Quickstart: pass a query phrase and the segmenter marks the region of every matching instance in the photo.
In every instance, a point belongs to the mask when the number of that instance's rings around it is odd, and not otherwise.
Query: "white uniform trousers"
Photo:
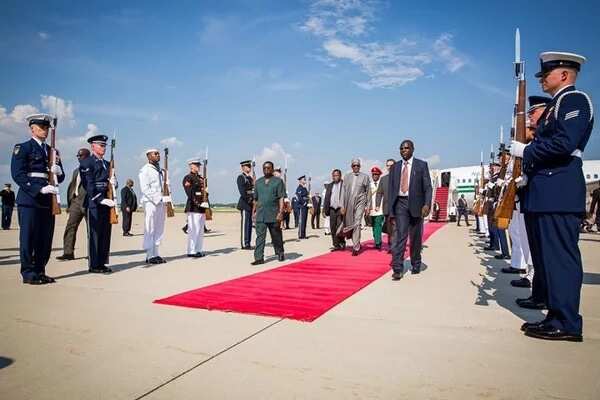
[[[187,250],[187,254],[192,255],[203,251],[204,228],[205,224],[205,213],[199,213],[187,212],[188,235]]]
[[[477,217],[479,220],[479,225],[480,229],[479,233],[485,234],[487,238],[488,235],[489,237],[489,231],[487,217],[488,216],[485,215],[481,216],[477,216]]]
[[[159,256],[158,248],[163,237],[164,233],[166,213],[165,212],[165,207],[163,202],[161,202],[157,205],[155,205],[151,202],[144,202],[143,206],[145,215],[144,238],[143,246],[148,259]]]
[[[330,232],[330,217],[326,216],[324,218],[324,226],[325,234],[329,234]]]
[[[528,278],[531,282],[533,278],[533,269],[528,240],[523,213],[522,215],[517,208],[517,210],[513,211],[513,215],[508,229],[512,240],[512,250],[511,267],[519,269],[527,269],[527,280]]]

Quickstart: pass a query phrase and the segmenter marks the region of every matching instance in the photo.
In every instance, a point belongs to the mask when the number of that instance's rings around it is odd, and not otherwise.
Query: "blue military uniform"
[[[20,228],[20,250],[21,274],[25,283],[40,284],[54,281],[45,275],[45,268],[50,256],[55,222],[55,218],[52,214],[52,194],[43,194],[41,189],[49,185],[49,174],[48,159],[51,148],[44,142],[31,138],[30,140],[16,145],[13,150],[11,164],[11,172],[12,178],[19,187],[16,200],[18,207],[18,216]],[[34,124],[49,127],[52,117],[45,115],[37,115],[27,118],[30,126]],[[64,180],[64,172],[56,177],[59,183]],[[62,165],[59,159],[57,163],[62,171]]]
[[[100,203],[104,200],[108,199],[107,194],[109,186],[109,169],[110,165],[108,161],[98,158],[93,152],[90,156],[80,161],[80,173],[82,184],[86,191],[86,196],[84,200],[84,207],[87,211],[88,223],[88,266],[91,272],[109,273],[112,272],[106,265],[109,261],[110,241],[111,237],[110,210],[111,207]],[[88,138],[89,143],[95,142],[106,143],[107,138],[104,134]]]
[[[298,214],[299,220],[298,229],[298,239],[307,239],[306,232],[308,213],[309,192],[303,185],[299,185],[296,190],[295,196],[297,200]],[[299,181],[305,178],[304,176],[298,178]]]
[[[580,224],[585,213],[586,186],[582,168],[582,156],[593,129],[593,110],[591,100],[586,93],[576,90],[574,86],[567,86],[558,91],[539,120],[535,138],[523,151],[523,169],[529,180],[522,201],[522,207],[528,217],[527,221],[534,240],[535,252],[538,256],[534,263],[537,272],[544,275],[546,283],[546,302],[549,311],[545,323],[546,329],[554,328],[555,332],[573,335],[571,339],[580,340],[582,332],[582,318],[579,314],[580,297],[583,275],[582,261],[578,244]],[[562,53],[542,53],[542,70],[538,76],[560,66],[578,69],[585,59],[579,56]],[[548,338],[548,332],[527,331],[530,336]],[[571,59],[578,56],[582,61],[574,64]]]
[[[252,227],[252,214],[254,199],[254,185],[252,177],[242,173],[237,178],[236,182],[240,196],[237,205],[237,209],[240,210],[241,219],[240,234],[240,243],[242,249],[251,249]],[[247,160],[240,163],[241,166],[251,166],[252,162],[253,161]]]

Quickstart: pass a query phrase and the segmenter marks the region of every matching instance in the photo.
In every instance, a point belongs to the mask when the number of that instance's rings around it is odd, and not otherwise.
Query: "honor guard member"
[[[522,328],[527,336],[551,340],[582,341],[582,318],[579,311],[583,272],[581,254],[578,246],[579,230],[585,212],[586,188],[582,167],[582,156],[591,134],[593,126],[593,108],[589,95],[575,88],[576,79],[585,58],[572,53],[546,52],[540,55],[541,71],[536,74],[544,91],[553,97],[539,121],[534,140],[528,144],[512,141],[511,152],[514,156],[523,158],[523,169],[528,181],[523,205],[532,232],[534,253],[540,257],[533,260],[537,274],[544,274],[547,286],[546,301],[548,313],[544,320],[536,323],[526,323]]]
[[[157,149],[148,149],[146,152],[148,163],[143,166],[139,172],[140,190],[142,194],[141,200],[144,211],[145,218],[143,247],[146,252],[146,262],[152,264],[167,263],[160,255],[158,249],[163,237],[166,217],[165,202],[165,198],[163,194],[164,173],[161,169],[159,164],[160,160],[160,151]]]
[[[245,250],[252,250],[251,242],[252,236],[252,212],[254,200],[254,182],[251,174],[252,162],[251,160],[247,160],[240,162],[241,173],[237,178],[237,185],[240,197],[238,201],[237,208],[240,212],[241,217],[240,240],[241,248]]]
[[[203,244],[205,220],[205,208],[200,206],[203,202],[204,178],[198,174],[202,162],[198,159],[192,159],[188,161],[190,173],[184,177],[182,182],[184,190],[187,196],[185,211],[187,215],[187,224],[188,228],[187,232],[188,238],[187,253],[188,257],[204,257],[203,248]]]
[[[114,200],[107,198],[108,189],[110,184],[117,186],[115,178],[109,177],[109,162],[104,159],[108,137],[104,135],[94,135],[87,140],[91,145],[91,155],[84,159],[80,160],[80,172],[82,183],[86,191],[84,206],[87,210],[88,234],[88,265],[90,273],[112,273],[111,269],[106,266],[109,261],[110,242],[111,238],[110,209],[115,206]]]
[[[58,188],[49,181],[49,172],[55,173],[59,183],[65,179],[60,159],[49,169],[48,160],[50,148],[45,142],[48,135],[53,117],[46,114],[36,114],[25,117],[31,131],[31,140],[15,145],[12,155],[11,170],[12,179],[19,187],[16,199],[20,229],[19,235],[21,272],[23,283],[37,285],[56,282],[53,278],[46,276],[45,268],[50,256],[55,222],[51,207],[51,196],[58,194]]]
[[[298,178],[299,185],[296,190],[296,194],[299,220],[298,229],[298,239],[307,239],[306,232],[307,221],[308,215],[308,211],[309,193],[306,187],[306,176],[304,175]]]

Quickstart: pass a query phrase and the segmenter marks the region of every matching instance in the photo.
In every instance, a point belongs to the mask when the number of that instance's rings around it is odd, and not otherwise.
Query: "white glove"
[[[56,175],[63,175],[63,171],[61,167],[57,164],[53,164],[50,169],[51,172]]]
[[[479,194],[483,194],[484,193],[484,189],[479,189]]]
[[[518,188],[520,188],[526,186],[528,182],[528,178],[527,175],[522,175],[514,180]]]
[[[58,188],[52,185],[47,185],[43,187],[42,187],[40,191],[43,194],[58,194],[59,192]]]
[[[501,186],[506,182],[502,179],[498,178],[496,182],[496,184],[499,186]]]
[[[108,207],[115,207],[115,202],[113,200],[109,199],[104,199],[99,203]]]
[[[510,153],[512,156],[522,158],[523,156],[524,150],[528,144],[525,144],[514,140],[511,142],[510,149]]]
[[[116,178],[115,176],[111,176],[109,180],[110,184],[116,188],[118,187],[118,183]]]
[[[489,189],[493,189],[495,185],[494,183],[490,182],[488,182],[487,187]]]
[[[163,203],[167,203],[172,202],[172,200],[170,196],[162,196],[161,200]]]

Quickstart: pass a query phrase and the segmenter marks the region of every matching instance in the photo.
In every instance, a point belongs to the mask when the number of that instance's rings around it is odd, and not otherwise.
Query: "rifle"
[[[514,140],[524,143],[526,139],[526,118],[525,113],[526,91],[526,82],[524,72],[524,63],[521,59],[520,54],[520,33],[517,28],[515,38],[515,74],[518,84],[516,104],[514,119],[515,123]],[[512,217],[515,204],[517,188],[515,180],[522,175],[522,159],[514,156],[513,165],[512,178],[505,188],[503,195],[502,200],[498,205],[495,215],[498,221],[498,227],[505,230],[508,226]]]
[[[314,209],[312,202],[311,189],[311,182],[312,178],[309,172],[308,181],[308,202],[309,212],[311,216],[314,215],[315,210]]]
[[[255,156],[253,156],[252,163],[252,173],[253,187],[255,186],[256,182],[256,175],[255,171],[256,161]]]
[[[485,173],[483,159],[483,152],[481,152],[480,167],[480,176],[477,191],[477,199],[475,204],[473,208],[473,213],[479,217],[483,216],[483,203],[484,201],[482,193],[479,193],[479,190],[484,190],[484,175]]]
[[[56,164],[56,149],[55,145],[56,141],[56,136],[57,116],[55,115],[53,119],[52,128],[50,133],[51,139],[50,151],[48,155],[48,183],[58,188],[58,182],[57,178],[55,174],[51,172],[51,167]],[[52,215],[57,215],[61,214],[60,201],[60,194],[51,194],[51,207]]]
[[[165,155],[164,166],[164,178],[162,192],[162,196],[168,197],[168,201],[166,201],[167,213],[167,217],[174,217],[175,215],[171,199],[170,198],[170,193],[168,173],[168,148],[165,148],[164,151]]]
[[[209,204],[207,188],[208,182],[207,174],[208,152],[208,147],[206,149],[205,157],[203,165],[203,172],[204,182],[202,190],[202,201],[201,207],[205,208],[205,217],[207,221],[213,220],[213,214]]]
[[[115,206],[110,208],[110,224],[118,224],[118,211],[116,201],[115,193],[116,189],[112,183],[110,183],[108,189],[107,194],[107,198],[111,200],[115,201]],[[114,149],[116,145],[116,139],[114,134],[110,144],[111,149],[111,153],[109,167],[109,178],[113,178],[115,176],[114,161]]]

